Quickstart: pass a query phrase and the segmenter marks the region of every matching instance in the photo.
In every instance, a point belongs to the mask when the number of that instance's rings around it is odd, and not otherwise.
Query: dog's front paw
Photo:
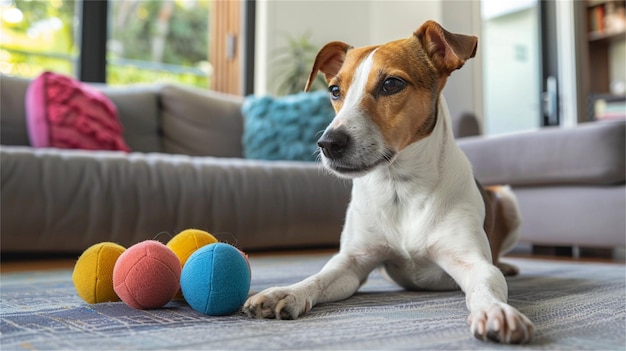
[[[243,307],[243,311],[250,317],[263,318],[290,319],[295,319],[307,312],[311,309],[312,304],[303,291],[295,289],[285,288],[270,288],[248,298]]]
[[[534,331],[534,327],[531,321],[527,317],[511,306],[503,303],[492,304],[488,309],[470,314],[468,321],[472,332],[475,337],[484,341],[489,340],[502,343],[511,344],[517,344],[528,343],[532,339]]]

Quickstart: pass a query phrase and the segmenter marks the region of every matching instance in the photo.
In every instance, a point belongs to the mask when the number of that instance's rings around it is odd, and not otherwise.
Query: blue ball
[[[251,275],[249,264],[240,251],[231,245],[223,243],[215,243],[204,246],[197,250],[189,257],[182,270],[181,277],[181,288],[184,298],[193,309],[202,313],[213,316],[229,315],[239,310],[247,298],[250,287]]]

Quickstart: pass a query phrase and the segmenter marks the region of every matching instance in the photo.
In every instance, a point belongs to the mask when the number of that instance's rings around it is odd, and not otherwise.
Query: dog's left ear
[[[447,31],[434,21],[427,21],[414,33],[428,54],[431,60],[440,72],[449,75],[455,70],[462,67],[465,61],[475,56],[478,38],[473,36],[451,33]]]
[[[350,45],[339,41],[335,41],[327,44],[321,49],[317,55],[311,72],[305,87],[305,92],[310,90],[309,89],[317,75],[318,71],[323,72],[327,81],[328,81],[338,73],[345,59],[347,52],[351,47]]]

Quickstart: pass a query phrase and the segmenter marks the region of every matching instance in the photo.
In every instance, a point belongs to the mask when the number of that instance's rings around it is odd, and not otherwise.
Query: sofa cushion
[[[268,96],[257,97],[249,95],[245,100],[242,109],[245,119],[244,135],[243,140],[244,154],[245,158],[272,160],[289,160],[312,161],[316,160],[317,140],[335,114],[327,94],[324,90],[310,93],[302,93],[276,98]]]
[[[123,137],[127,144],[133,151],[140,152],[163,152],[163,146],[161,136],[158,85],[145,86],[141,85],[119,87],[121,86],[109,86],[102,84],[97,84],[97,89],[105,94],[116,106],[118,113],[119,119],[123,127]]]
[[[117,111],[112,102],[101,93],[90,87],[70,77],[50,72],[45,72],[31,82],[26,93],[26,118],[30,142],[33,147],[76,148],[94,150],[111,150],[130,151],[122,137],[122,129],[117,116]]]
[[[531,185],[604,185],[621,184],[625,182],[625,139],[626,121],[607,121],[599,122],[585,123],[573,128],[551,127],[529,132],[523,132],[493,137],[471,137],[458,140],[458,144],[466,154],[472,164],[476,178],[485,184],[507,184],[520,186]]]
[[[17,145],[26,146],[30,145],[26,123],[26,115],[24,99],[30,80],[28,79],[2,75],[0,79],[0,140],[3,145]]]
[[[240,111],[242,99],[238,97],[210,91],[171,85],[161,87],[160,93],[162,112],[162,125],[164,150],[168,153],[183,154],[194,156],[241,157],[242,153],[241,137],[243,130],[243,119]]]
[[[0,193],[2,252],[36,251],[59,252],[81,252],[91,245],[104,241],[112,241],[126,247],[164,232],[172,235],[190,227],[208,231],[221,241],[231,242],[243,250],[289,248],[337,245],[351,189],[350,182],[340,182],[332,175],[321,170],[318,163],[306,162],[257,161],[238,158],[193,157],[185,155],[129,153],[41,148],[37,149],[21,146],[2,146],[0,150],[2,189]]]

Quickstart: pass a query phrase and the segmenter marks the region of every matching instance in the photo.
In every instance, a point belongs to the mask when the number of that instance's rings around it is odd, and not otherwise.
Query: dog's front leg
[[[523,314],[511,306],[507,304],[508,290],[506,281],[501,271],[483,256],[477,253],[473,255],[466,252],[461,255],[449,255],[439,258],[439,264],[454,278],[466,295],[466,301],[470,314],[468,320],[472,334],[482,340],[490,340],[503,343],[512,344],[528,343],[532,339],[534,328],[532,322]]]
[[[298,283],[289,286],[269,288],[249,298],[243,306],[243,310],[248,316],[260,318],[295,319],[307,312],[318,303],[331,302],[346,299],[355,293],[370,273],[378,264],[372,257],[344,253],[340,253],[331,258],[320,272]]]

